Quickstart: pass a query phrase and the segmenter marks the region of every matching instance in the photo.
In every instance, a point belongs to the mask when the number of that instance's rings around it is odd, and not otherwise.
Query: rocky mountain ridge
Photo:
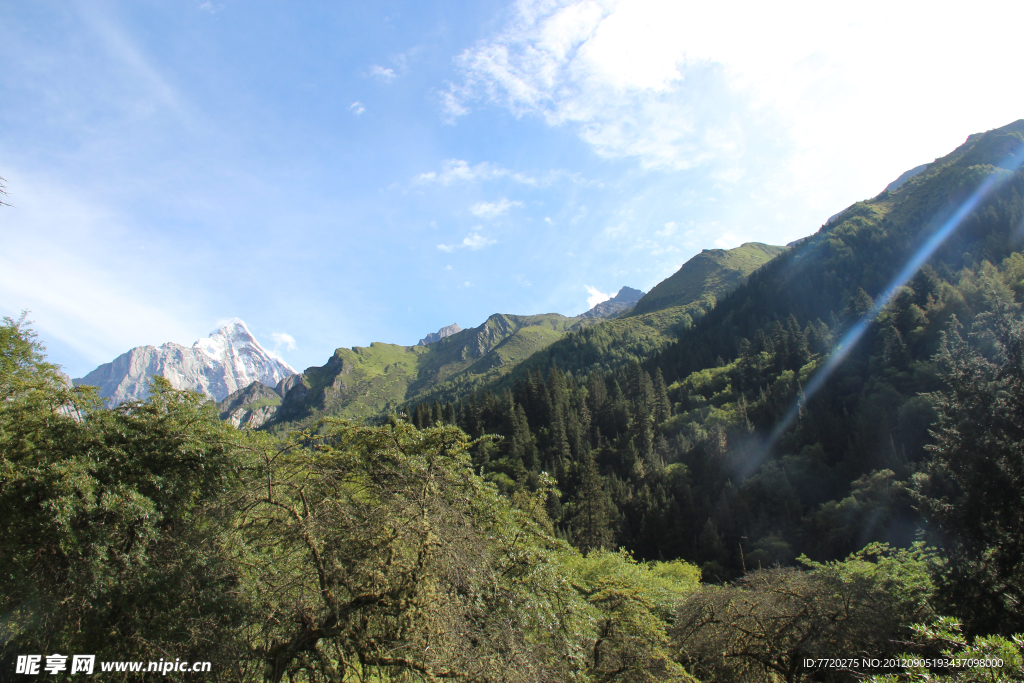
[[[579,317],[585,318],[608,318],[625,312],[631,309],[645,294],[643,291],[626,286],[623,286],[614,297],[603,302],[597,304]]]
[[[241,319],[230,320],[207,337],[196,341],[190,348],[170,341],[158,347],[149,345],[134,348],[80,378],[73,380],[76,385],[90,385],[98,387],[100,396],[106,399],[109,405],[116,405],[128,400],[142,399],[147,396],[150,377],[159,376],[166,378],[174,388],[197,391],[218,401],[256,382],[273,387],[296,372],[286,362],[262,347]]]
[[[436,332],[427,335],[416,344],[420,346],[424,346],[441,340],[442,339],[462,331],[462,328],[456,323],[452,324],[441,328]]]

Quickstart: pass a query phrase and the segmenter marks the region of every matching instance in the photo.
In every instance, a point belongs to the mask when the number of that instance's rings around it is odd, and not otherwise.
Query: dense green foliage
[[[868,680],[872,683],[907,683],[915,681],[938,683],[1008,683],[1012,681],[1024,681],[1024,635],[1019,634],[1008,638],[1000,636],[981,636],[971,639],[962,634],[962,624],[954,618],[939,617],[927,623],[914,624],[914,637],[906,644],[914,648],[901,654],[900,659],[907,664],[902,672],[881,676],[874,676]],[[927,658],[953,660],[952,666],[928,667],[923,664]]]
[[[109,653],[118,659],[155,653],[172,646],[183,657],[200,659],[212,650],[230,658],[238,654],[224,638],[226,626],[245,612],[230,589],[235,574],[220,554],[205,551],[224,531],[223,520],[211,515],[198,525],[195,518],[203,502],[229,490],[238,473],[239,432],[220,422],[198,395],[175,392],[164,382],[155,381],[150,402],[126,404],[115,410],[101,410],[95,395],[76,388],[41,359],[41,350],[21,323],[8,322],[0,328],[0,468],[0,536],[2,540],[0,594],[5,657],[15,645],[18,651]]]
[[[931,578],[933,558],[918,547],[910,551],[893,551],[885,546],[872,545],[842,561],[821,564],[808,562],[811,572],[782,567],[755,571],[734,584],[722,587],[712,586],[689,596],[679,607],[672,635],[684,661],[690,663],[704,680],[747,682],[812,678],[845,680],[852,671],[863,671],[871,667],[845,667],[848,671],[817,671],[806,660],[837,658],[885,658],[899,655],[898,642],[911,635],[908,625],[931,616],[929,601],[935,591]]]
[[[0,679],[9,677],[16,654],[91,653],[101,661],[175,659],[213,662],[210,680],[400,681],[449,679],[489,681],[685,681],[690,677],[673,658],[667,632],[675,605],[699,587],[699,570],[682,562],[637,564],[628,554],[595,552],[585,557],[555,537],[545,509],[554,483],[540,478],[535,491],[503,496],[471,467],[468,436],[451,426],[419,430],[401,422],[378,427],[330,420],[282,439],[224,424],[198,394],[176,391],[156,379],[150,399],[106,410],[91,392],[71,388],[43,356],[25,322],[7,320],[0,328],[0,499],[6,512],[0,537],[0,611]],[[139,677],[125,672],[104,680]]]
[[[954,318],[937,357],[951,390],[934,396],[940,417],[934,433],[934,443],[927,446],[932,455],[914,476],[914,496],[930,527],[931,536],[945,547],[954,567],[942,585],[949,605],[955,613],[976,612],[973,631],[1024,632],[1024,505],[1021,498],[1024,485],[1024,322],[1012,314],[1008,302],[980,317],[973,347],[963,339]]]

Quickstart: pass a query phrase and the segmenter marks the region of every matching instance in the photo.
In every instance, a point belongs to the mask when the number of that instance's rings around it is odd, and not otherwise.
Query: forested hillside
[[[756,570],[730,585],[701,584],[699,568],[682,560],[639,562],[628,553],[590,547],[584,554],[557,537],[547,510],[558,493],[547,474],[505,495],[477,472],[471,451],[486,445],[450,425],[417,429],[401,422],[374,428],[331,419],[280,440],[222,422],[202,398],[156,379],[149,398],[105,410],[91,388],[72,388],[44,358],[26,322],[6,319],[0,329],[0,502],[8,512],[0,520],[0,610],[0,681],[41,674],[58,680],[77,680],[68,655],[94,656],[92,674],[112,682],[166,677],[167,665],[202,668],[177,674],[188,680],[231,681],[698,681],[861,680],[865,674],[893,672],[887,680],[920,680],[892,664],[862,664],[860,657],[935,656],[941,651],[967,662],[928,680],[1024,680],[1020,638],[963,636],[960,622],[936,614],[944,599],[937,584],[956,576],[933,550],[871,545],[841,561]],[[840,651],[851,656],[839,667],[814,665]],[[601,515],[598,501],[578,507],[580,516]],[[1007,331],[1021,349],[1024,327],[1018,321]],[[599,475],[583,467],[584,486]],[[975,500],[970,512],[996,508]],[[1014,380],[1022,375],[1019,355]]]
[[[470,434],[499,433],[505,440],[475,446],[474,462],[504,489],[531,488],[540,471],[553,472],[562,494],[548,503],[558,531],[582,549],[623,546],[643,559],[684,558],[700,565],[707,580],[729,580],[753,568],[793,563],[802,553],[817,561],[836,560],[875,541],[907,546],[922,533],[932,543],[950,543],[961,533],[930,511],[955,501],[958,494],[942,489],[932,461],[941,453],[932,434],[948,418],[938,393],[957,379],[964,363],[994,362],[1017,342],[1006,336],[1024,298],[1024,259],[1018,251],[1024,214],[1024,177],[1019,170],[1024,121],[970,139],[894,191],[852,206],[816,234],[763,267],[681,335],[678,341],[608,372],[554,353],[555,344],[512,387],[483,391],[453,404],[418,404],[408,409],[417,426],[451,419]],[[892,298],[817,393],[807,398],[802,390],[913,256],[989,177],[999,180],[926,263]],[[989,604],[987,623],[1021,630],[1020,591],[1016,589]],[[967,571],[946,592],[951,610],[968,610],[975,573],[996,571],[988,566]],[[1019,462],[1003,472],[993,464],[989,486],[1020,502]],[[983,548],[998,548],[1019,522],[988,535]],[[1020,570],[1022,555],[1007,549],[1018,565],[1004,565],[997,582]],[[798,418],[773,441],[768,440],[787,412]],[[615,321],[575,335],[584,339],[603,334]]]

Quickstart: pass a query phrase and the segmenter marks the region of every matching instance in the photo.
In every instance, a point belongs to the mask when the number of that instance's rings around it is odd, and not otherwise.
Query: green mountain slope
[[[568,330],[591,324],[595,321],[567,317],[553,313],[529,316],[494,314],[479,327],[463,330],[429,345],[405,346],[376,342],[367,347],[339,348],[324,366],[309,368],[294,379],[291,385],[282,389],[283,401],[267,424],[304,422],[313,417],[327,415],[360,419],[372,419],[428,391],[437,384],[455,377],[470,377],[486,382],[499,378],[523,360],[561,338]]]
[[[632,312],[632,316],[689,304],[709,294],[718,297],[737,287],[754,271],[786,250],[788,248],[757,243],[745,243],[739,247],[729,250],[716,249],[703,251],[688,261],[674,274],[656,286],[637,302]]]
[[[607,370],[647,356],[675,341],[682,332],[714,306],[715,301],[743,281],[750,273],[786,248],[752,243],[730,250],[706,250],[684,263],[680,270],[654,289],[672,280],[668,290],[675,293],[660,298],[663,305],[638,314],[632,308],[605,320],[587,320],[593,324],[572,326],[567,333],[518,357],[516,365],[502,367],[502,372],[486,374],[473,371],[452,374],[447,377],[438,377],[409,403],[455,402],[478,390],[500,391],[523,379],[536,368],[548,368],[555,364],[563,370],[583,375],[594,370]],[[415,406],[407,405],[406,409],[411,412]]]

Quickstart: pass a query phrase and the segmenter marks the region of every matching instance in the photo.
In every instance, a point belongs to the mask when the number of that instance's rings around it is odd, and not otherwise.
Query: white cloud
[[[714,241],[714,245],[722,249],[731,249],[740,246],[742,243],[742,239],[738,238],[733,232],[724,232],[719,238]]]
[[[355,101],[349,107],[352,112],[356,117],[364,113],[365,109],[364,105],[360,101]]]
[[[505,214],[513,207],[520,207],[524,204],[518,201],[510,201],[505,197],[496,202],[479,202],[470,207],[470,212],[479,217],[485,219],[493,219]]]
[[[225,6],[222,4],[215,5],[208,0],[199,5],[199,9],[203,10],[211,14],[214,14],[224,9]]]
[[[601,303],[610,299],[612,295],[601,292],[594,287],[588,285],[584,285],[589,295],[587,300],[588,304],[588,310]]]
[[[398,76],[392,68],[387,68],[376,65],[371,66],[369,75],[385,83],[389,83]]]
[[[437,249],[447,253],[451,253],[457,248],[468,248],[474,251],[496,243],[496,240],[487,238],[474,231],[468,235],[458,244],[438,244]],[[447,266],[445,270],[450,270],[451,266]]]
[[[779,3],[754,2],[712,3],[695,0],[520,0],[504,28],[456,57],[463,76],[447,90],[444,104],[447,117],[465,116],[474,105],[498,105],[518,115],[538,116],[551,126],[569,126],[602,157],[637,159],[646,168],[683,169],[716,162],[715,179],[734,184],[750,173],[743,163],[753,145],[777,162],[778,187],[796,194],[844,181],[855,192],[877,192],[889,176],[953,148],[967,134],[1009,123],[1024,112],[1024,90],[1004,86],[1017,59],[1014,40],[992,38],[989,22],[996,15],[1004,26],[1024,24],[1024,4],[984,0],[967,14],[956,6],[909,2],[893,4],[877,0],[831,3],[795,0]],[[934,50],[939,44],[957,44],[957,50]]]
[[[478,233],[472,233],[463,240],[462,245],[471,249],[472,250],[478,250],[482,248],[496,243],[496,240],[486,238]]]
[[[287,350],[291,351],[296,349],[296,342],[293,336],[286,333],[275,332],[270,335],[275,344],[275,348],[284,345]]]
[[[469,109],[463,105],[460,97],[451,91],[440,93],[442,104],[442,111],[444,115],[444,119],[446,123],[455,123],[456,119],[469,113]]]
[[[669,237],[676,233],[678,226],[674,221],[670,221],[664,224],[664,230],[657,231],[654,233],[658,236],[663,237]]]
[[[472,166],[467,161],[456,159],[450,159],[443,162],[441,171],[437,172],[432,171],[420,174],[414,178],[414,182],[421,184],[437,183],[446,186],[459,182],[474,183],[502,178],[507,178],[519,183],[529,185],[539,185],[537,179],[502,167],[485,161]]]
[[[451,265],[446,265],[444,269],[444,270],[449,271],[453,270]]]

